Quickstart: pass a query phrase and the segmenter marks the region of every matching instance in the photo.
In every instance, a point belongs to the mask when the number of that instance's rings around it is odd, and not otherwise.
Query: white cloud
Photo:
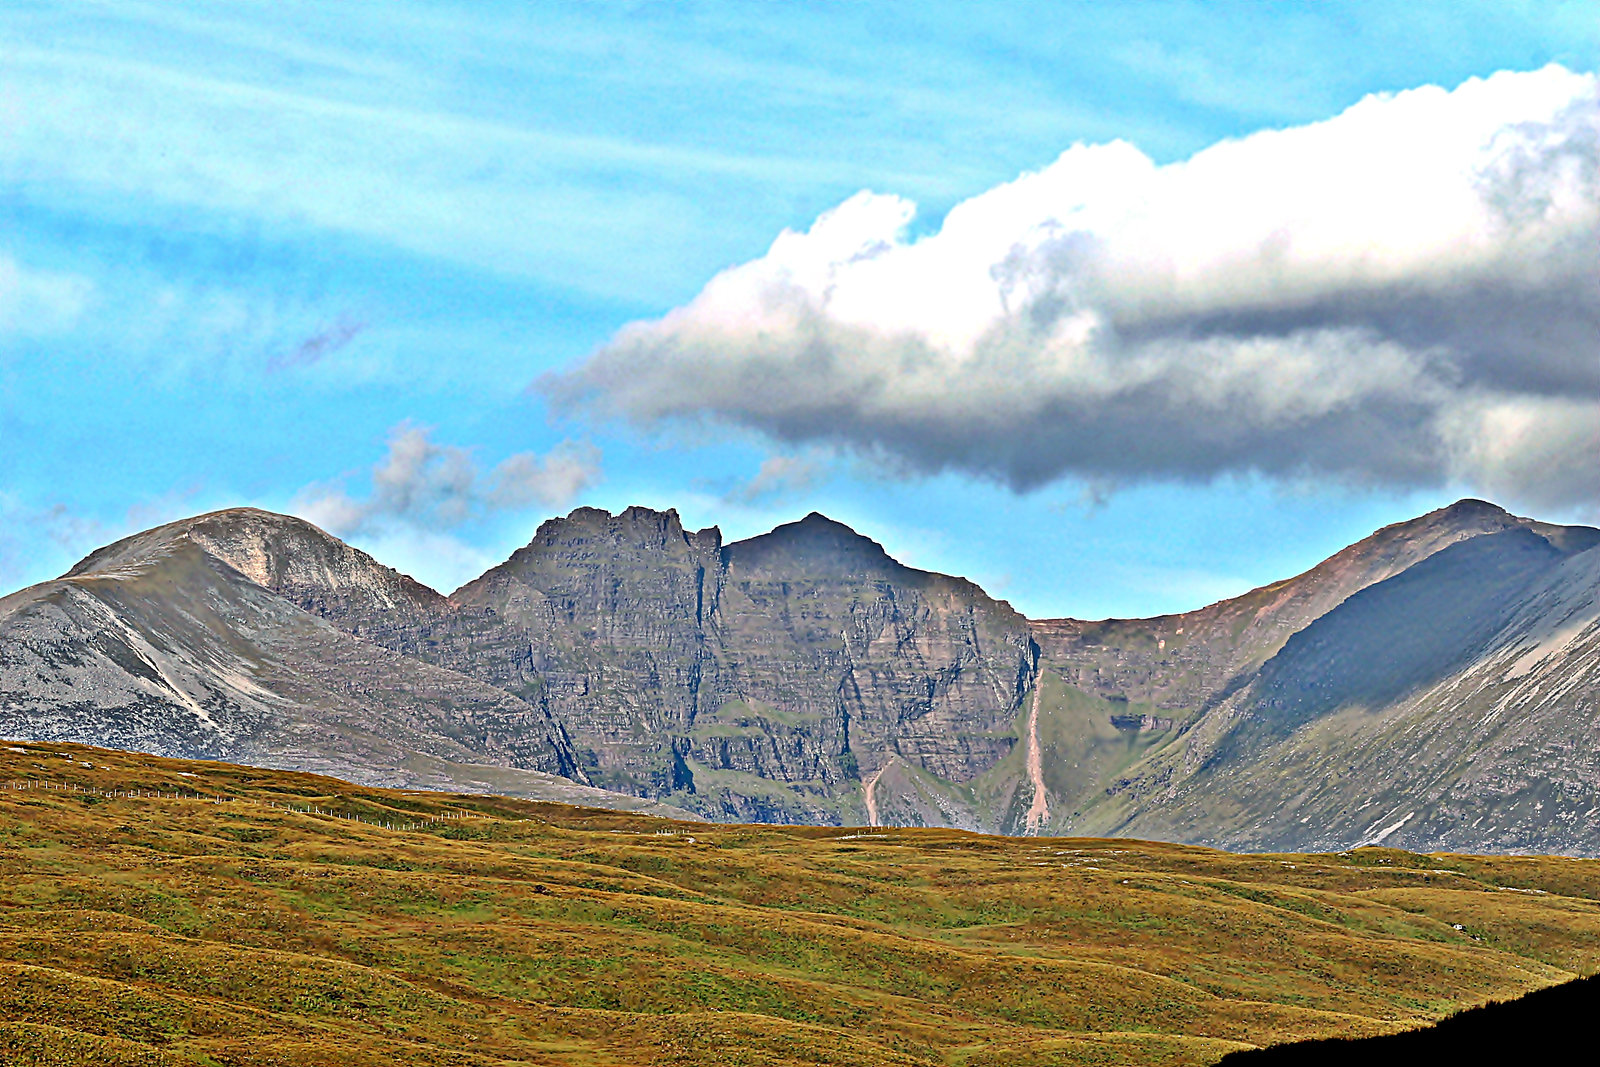
[[[25,268],[12,258],[0,253],[0,334],[44,335],[64,330],[78,321],[93,293],[93,284],[86,279],[70,274]]]
[[[729,501],[745,504],[752,504],[765,500],[801,494],[814,487],[822,478],[823,466],[815,460],[796,456],[774,455],[763,460],[757,472],[749,481],[728,494]]]
[[[764,257],[720,273],[688,306],[624,330],[579,368],[543,383],[556,401],[648,423],[706,416],[756,428],[781,441],[836,443],[925,473],[954,468],[1029,488],[1069,475],[1102,485],[1156,478],[1203,479],[1234,471],[1404,486],[1461,480],[1557,507],[1593,497],[1592,478],[1569,476],[1574,463],[1593,468],[1592,429],[1600,390],[1600,108],[1596,78],[1555,67],[1367,98],[1331,120],[1220,143],[1186,160],[1160,167],[1128,143],[1073,146],[1051,165],[957,205],[933,236],[907,237],[916,206],[899,197],[862,192],[820,217],[806,233],[784,231]]]
[[[600,472],[600,450],[591,444],[567,442],[543,456],[521,452],[506,459],[493,470],[486,501],[494,509],[514,510],[537,504],[559,504],[571,500],[597,480]]]
[[[601,479],[600,450],[586,443],[564,442],[543,456],[529,453],[512,454],[485,475],[467,448],[435,443],[424,428],[404,423],[393,430],[386,455],[371,471],[371,492],[364,498],[355,498],[337,484],[314,485],[301,492],[290,507],[293,512],[334,533],[345,535],[391,531],[397,525],[423,530],[452,528],[492,512],[522,509],[532,505],[561,506]]]
[[[1455,473],[1461,480],[1470,480],[1490,496],[1524,501],[1531,507],[1560,509],[1574,506],[1586,520],[1600,522],[1600,400],[1576,400],[1558,397],[1516,397],[1489,399],[1452,409],[1444,425]]]

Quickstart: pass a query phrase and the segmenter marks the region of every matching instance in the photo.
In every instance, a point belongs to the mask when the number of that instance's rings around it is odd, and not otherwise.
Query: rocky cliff
[[[1012,727],[1037,658],[1025,619],[969,582],[903,567],[871,541],[817,514],[748,541],[724,545],[718,530],[685,531],[676,513],[631,508],[618,515],[586,508],[543,524],[529,545],[407,626],[383,630],[363,613],[301,597],[329,621],[384,645],[482,680],[550,713],[570,735],[586,777],[610,789],[661,797],[720,818],[862,822],[867,816],[861,782],[895,757],[949,782],[966,782],[992,767],[1015,743]]]
[[[718,530],[684,531],[677,514],[632,507],[618,516],[588,508],[544,523],[526,548],[447,598],[299,520],[249,509],[215,513],[140,534],[93,553],[62,578],[0,601],[0,735],[102,743],[165,753],[330,770],[366,781],[411,782],[420,774],[482,778],[486,767],[562,778],[725,818],[859,823],[868,817],[863,780],[895,759],[941,781],[964,783],[992,768],[1017,741],[1012,727],[1037,661],[1026,620],[970,583],[900,566],[875,543],[817,514],[741,544],[724,545]]]

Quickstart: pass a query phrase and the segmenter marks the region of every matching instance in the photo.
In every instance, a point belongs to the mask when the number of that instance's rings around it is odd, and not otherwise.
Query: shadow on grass
[[[1571,1062],[1583,1062],[1593,1056],[1592,1029],[1600,1004],[1600,975],[1549,987],[1510,1001],[1494,1002],[1450,1016],[1431,1027],[1364,1039],[1329,1039],[1292,1043],[1228,1054],[1217,1067],[1315,1067],[1356,1064],[1362,1067],[1385,1067],[1389,1064],[1415,1066],[1433,1064],[1503,1064],[1561,1062],[1571,1055]],[[1580,1054],[1569,1051],[1587,1046],[1588,1051]]]

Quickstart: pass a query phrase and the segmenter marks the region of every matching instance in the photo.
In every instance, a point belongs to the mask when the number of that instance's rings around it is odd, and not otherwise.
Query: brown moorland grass
[[[1232,1048],[1309,1037],[1377,1034],[1600,969],[1600,861],[1539,857],[1426,856],[1374,848],[1336,855],[1261,856],[1122,840],[1006,839],[950,831],[705,825],[488,797],[391,792],[309,775],[55,745],[0,743],[0,781],[34,784],[0,790],[0,1062],[10,1064],[267,1065],[933,1065],[1192,1064],[1213,1062]]]

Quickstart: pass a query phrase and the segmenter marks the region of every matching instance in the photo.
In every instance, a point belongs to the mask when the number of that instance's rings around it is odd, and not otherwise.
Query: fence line
[[[471,812],[447,812],[414,820],[399,821],[371,819],[354,814],[338,812],[313,805],[300,806],[255,798],[242,798],[219,794],[205,794],[180,790],[110,790],[50,779],[13,779],[4,784],[11,791],[43,791],[82,795],[94,795],[109,799],[160,799],[189,800],[216,804],[241,803],[290,813],[319,816],[394,830],[420,830],[451,822],[474,820],[489,820],[493,817]]]

